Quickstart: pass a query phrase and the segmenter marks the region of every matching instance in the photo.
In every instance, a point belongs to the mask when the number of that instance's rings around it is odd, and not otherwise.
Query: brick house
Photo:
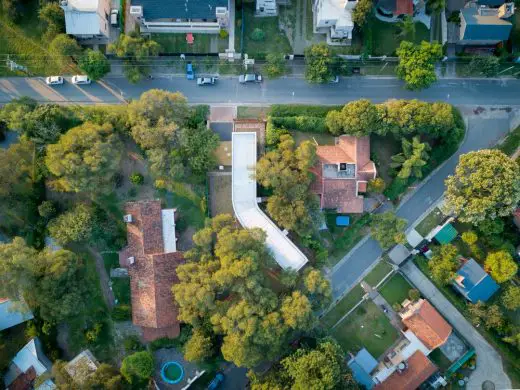
[[[171,287],[178,281],[176,267],[184,262],[183,255],[176,249],[175,224],[175,209],[161,209],[161,202],[157,200],[130,202],[125,205],[125,221],[127,225],[127,236],[128,244],[119,254],[119,260],[121,267],[127,268],[130,276],[132,312],[133,324],[142,327],[144,340],[149,341],[163,337],[175,338],[179,335],[180,325],[177,319],[177,308],[174,303]]]
[[[316,175],[310,189],[320,197],[320,205],[322,209],[334,209],[340,213],[362,213],[364,209],[363,195],[367,190],[368,181],[376,177],[376,168],[374,162],[370,160],[370,137],[358,137],[343,135],[336,139],[336,145],[317,146],[317,152],[318,163],[310,170]]]

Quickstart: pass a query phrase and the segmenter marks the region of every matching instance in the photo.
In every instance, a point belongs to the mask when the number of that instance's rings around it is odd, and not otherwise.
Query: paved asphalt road
[[[5,103],[15,97],[30,96],[40,101],[91,103],[117,103],[124,99],[136,98],[143,92],[151,88],[157,88],[182,92],[193,103],[213,103],[264,104],[285,103],[342,104],[347,101],[362,98],[368,98],[378,102],[393,98],[416,98],[430,101],[441,100],[458,105],[511,105],[518,104],[520,97],[520,80],[506,79],[501,80],[469,79],[442,79],[426,90],[414,92],[404,89],[402,82],[393,78],[380,78],[358,77],[344,78],[337,84],[311,85],[301,78],[284,78],[265,82],[258,84],[240,85],[235,77],[222,77],[215,86],[197,87],[195,81],[189,81],[182,77],[164,76],[157,76],[152,80],[146,79],[135,85],[130,84],[127,80],[121,77],[109,77],[98,83],[77,86],[70,83],[69,77],[64,85],[48,87],[42,78],[0,78],[0,103]]]
[[[493,145],[509,131],[509,116],[506,112],[493,113],[491,118],[485,118],[485,113],[480,116],[474,115],[469,116],[467,137],[458,152],[453,156],[437,171],[430,176],[427,182],[414,193],[410,198],[400,205],[397,215],[408,220],[409,226],[419,218],[431,205],[441,197],[444,191],[444,181],[447,176],[453,173],[458,161],[459,156],[470,151],[482,149]],[[346,258],[335,267],[329,276],[332,286],[334,299],[339,298],[343,293],[351,288],[370,266],[374,264],[381,255],[382,251],[377,242],[372,239],[368,239],[348,254]]]

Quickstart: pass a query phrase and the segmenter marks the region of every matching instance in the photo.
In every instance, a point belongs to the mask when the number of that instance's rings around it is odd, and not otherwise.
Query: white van
[[[76,75],[72,77],[72,83],[75,84],[91,84],[91,80],[85,75]]]
[[[111,11],[110,18],[110,22],[112,26],[117,27],[118,25],[118,10],[116,9],[112,9]]]

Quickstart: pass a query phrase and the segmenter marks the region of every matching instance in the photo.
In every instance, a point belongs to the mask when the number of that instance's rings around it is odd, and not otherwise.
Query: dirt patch
[[[209,203],[211,215],[213,217],[219,214],[229,214],[233,215],[232,196],[232,179],[231,172],[209,173]]]

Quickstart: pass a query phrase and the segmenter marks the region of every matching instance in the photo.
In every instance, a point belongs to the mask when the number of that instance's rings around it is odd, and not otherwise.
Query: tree
[[[429,158],[428,152],[431,148],[427,142],[421,143],[419,136],[414,136],[411,142],[404,138],[402,140],[402,146],[403,152],[391,157],[392,161],[390,165],[393,168],[401,168],[397,176],[402,179],[408,179],[411,175],[418,179],[421,179],[423,175],[422,168],[426,165]]]
[[[520,171],[517,163],[501,151],[485,149],[480,151],[470,152],[461,156],[454,175],[450,176],[446,179],[445,206],[447,210],[458,215],[459,219],[463,222],[477,224],[489,219],[510,215],[517,206],[520,200]]]
[[[492,56],[476,56],[471,59],[471,61],[468,66],[471,72],[478,72],[486,77],[495,77],[498,73],[500,69],[500,61],[498,57]]]
[[[499,283],[503,283],[511,279],[517,274],[518,270],[518,266],[512,257],[510,253],[504,250],[492,253],[489,253],[485,261],[485,268],[495,280]]]
[[[442,12],[446,6],[446,0],[427,0],[427,8],[433,13],[434,13],[438,14]]]
[[[502,339],[509,344],[511,344],[517,348],[520,349],[520,331],[517,329],[515,329],[514,333]]]
[[[55,216],[57,211],[54,202],[50,201],[43,201],[38,207],[38,212],[41,217],[46,220],[48,220],[54,217]]]
[[[332,291],[330,283],[328,279],[324,277],[323,273],[317,269],[309,268],[305,271],[304,282],[304,290],[308,296],[315,310],[327,307],[330,303],[332,299]]]
[[[407,224],[406,219],[398,218],[393,212],[389,211],[381,214],[374,214],[370,223],[370,229],[371,235],[381,246],[385,250],[396,244],[404,244],[406,240],[404,233]]]
[[[213,348],[211,338],[206,336],[200,329],[196,329],[192,334],[190,338],[184,346],[184,358],[189,361],[195,361],[193,362],[202,361],[209,357],[213,354]]]
[[[419,291],[420,290],[414,289],[410,289],[408,293],[408,295],[411,301],[415,301],[414,302],[420,299],[421,295]]]
[[[95,193],[109,190],[112,186],[112,177],[119,170],[120,150],[120,142],[111,125],[107,124],[102,126],[87,122],[70,130],[66,134],[62,135],[57,143],[48,146],[45,161],[46,167],[53,176],[49,184],[58,191]]]
[[[309,170],[316,162],[316,146],[308,141],[295,148],[295,143],[290,135],[281,135],[277,149],[265,154],[257,163],[256,178],[260,185],[273,191],[273,195],[268,198],[267,209],[270,216],[285,229],[294,230],[300,235],[305,235],[312,231],[318,210],[317,198],[308,190],[312,180],[312,175]]]
[[[12,100],[4,106],[0,112],[0,119],[6,122],[9,129],[19,131],[23,129],[24,125],[24,120],[27,114],[33,111],[38,105],[37,101],[29,97],[23,97]]]
[[[402,41],[399,47],[396,51],[399,59],[399,63],[396,71],[399,78],[405,81],[407,88],[413,90],[423,89],[428,87],[436,81],[436,77],[434,67],[434,63],[442,58],[442,46],[437,43],[430,43],[423,41],[419,46],[407,41]]]
[[[56,3],[50,2],[43,5],[39,10],[38,15],[39,19],[43,21],[46,25],[45,40],[49,41],[53,39],[56,35],[65,32],[65,23],[64,10]]]
[[[433,280],[440,284],[445,285],[449,284],[453,278],[454,274],[460,264],[457,259],[458,255],[458,251],[456,247],[450,244],[449,244],[434,248],[432,257],[428,264],[431,274]]]
[[[506,309],[511,310],[515,310],[519,308],[520,308],[520,287],[515,285],[511,285],[507,287],[507,288],[503,293],[501,299],[503,304]]]
[[[102,363],[98,366],[97,370],[88,376],[85,383],[88,388],[96,389],[111,390],[123,390],[123,385],[122,377],[119,371],[114,367],[106,363]]]
[[[314,326],[314,318],[310,301],[304,294],[299,291],[293,291],[291,295],[286,297],[283,301],[280,310],[284,322],[292,329],[309,330]]]
[[[79,66],[81,70],[85,72],[91,80],[99,80],[109,72],[111,68],[110,63],[102,52],[98,50],[87,49],[83,55],[79,59]]]
[[[200,124],[197,128],[192,128],[184,127],[178,134],[178,141],[180,149],[180,153],[183,157],[183,159],[193,174],[205,177],[205,174],[216,165],[215,151],[220,143],[220,138],[216,133],[204,124]]]
[[[504,221],[500,218],[493,219],[486,219],[476,224],[476,227],[480,233],[486,237],[491,237],[496,235],[500,235],[504,230]]]
[[[467,244],[469,246],[476,244],[478,240],[478,238],[477,234],[473,231],[470,230],[470,231],[463,232],[461,237],[463,242]]]
[[[154,360],[153,356],[150,352],[146,351],[140,351],[125,357],[122,363],[121,368],[121,373],[126,380],[130,383],[140,382],[148,380],[153,375],[154,371]]]
[[[264,68],[266,73],[269,78],[274,79],[279,77],[286,73],[286,61],[284,55],[280,53],[269,53],[266,57],[266,64]]]
[[[415,23],[412,16],[408,15],[406,15],[398,24],[400,30],[399,35],[400,37],[405,39],[409,39],[412,41],[416,40],[415,39],[416,30]]]
[[[1,6],[3,13],[8,20],[15,23],[19,22],[20,18],[20,12],[18,8],[18,1],[14,0],[2,0],[1,2]]]
[[[255,28],[251,34],[250,38],[254,41],[263,41],[265,38],[265,33],[262,29],[258,28]]]
[[[62,214],[48,224],[49,233],[52,238],[56,240],[59,244],[63,246],[70,243],[84,241],[90,238],[92,233],[94,218],[91,208],[81,203],[76,205],[73,209]]]
[[[54,57],[57,62],[62,68],[70,64],[70,60],[72,59],[76,60],[80,55],[82,50],[75,39],[66,34],[59,34],[49,43],[49,51],[54,54]]]
[[[84,299],[89,299],[89,293],[83,281],[84,277],[84,263],[78,256],[68,250],[60,250],[53,252],[46,250],[39,252],[27,246],[22,238],[17,237],[9,244],[0,244],[0,256],[3,260],[0,264],[0,294],[17,302],[21,295],[32,309],[38,309],[40,317],[45,321],[54,324],[78,314],[83,306]]]
[[[305,61],[306,65],[305,70],[305,79],[311,83],[325,83],[331,80],[333,76],[331,68],[333,61],[333,54],[327,43],[322,43],[316,44],[310,46],[305,49]]]
[[[372,0],[360,0],[357,4],[353,11],[352,17],[352,21],[360,27],[364,26],[369,16],[371,15],[373,4]]]
[[[124,66],[124,72],[126,76],[131,83],[137,83],[141,78],[149,75],[150,67],[150,61],[149,57],[158,56],[160,49],[160,45],[156,42],[150,39],[142,37],[138,32],[134,32],[127,35],[123,34],[119,35],[119,36],[115,43],[109,45],[109,50],[115,53],[119,58],[123,58]]]
[[[383,192],[386,187],[385,181],[381,178],[379,177],[374,178],[376,179],[371,179],[368,183],[367,190],[368,192],[377,193],[383,193]]]
[[[377,129],[379,120],[377,108],[369,99],[361,99],[347,103],[340,111],[331,110],[327,115],[326,120],[327,127],[332,134],[337,135],[346,134],[358,137],[369,135]]]
[[[122,378],[118,370],[114,367],[105,363],[100,364],[95,371],[91,371],[87,367],[79,366],[76,370],[73,379],[64,368],[68,363],[57,359],[54,363],[52,369],[52,375],[53,381],[58,390],[79,390],[83,389],[110,390],[123,390],[123,385]]]
[[[505,324],[505,319],[501,309],[497,304],[493,304],[488,307],[486,311],[485,320],[485,327],[488,329],[494,329],[498,331],[502,330]]]

